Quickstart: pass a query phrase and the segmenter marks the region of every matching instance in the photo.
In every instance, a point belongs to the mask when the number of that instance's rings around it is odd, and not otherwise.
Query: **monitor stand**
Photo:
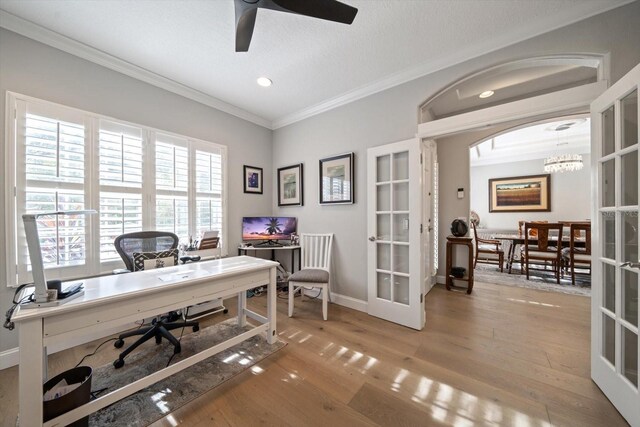
[[[279,241],[275,240],[267,240],[267,241],[255,244],[254,243],[254,247],[282,247],[283,245],[277,242]]]

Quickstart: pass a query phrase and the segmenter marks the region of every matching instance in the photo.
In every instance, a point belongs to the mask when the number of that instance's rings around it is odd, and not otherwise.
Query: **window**
[[[8,273],[7,282],[11,286],[31,281],[28,253],[21,214],[62,210],[97,209],[99,216],[56,216],[42,218],[38,223],[45,267],[48,277],[66,279],[106,273],[122,265],[113,245],[114,237],[127,232],[156,229],[174,232],[182,239],[197,237],[204,231],[218,230],[221,238],[222,252],[226,256],[226,205],[225,201],[226,147],[109,118],[20,95],[9,93],[9,115],[15,120],[10,128],[6,154],[7,192],[15,195],[7,205],[8,223],[6,250]]]

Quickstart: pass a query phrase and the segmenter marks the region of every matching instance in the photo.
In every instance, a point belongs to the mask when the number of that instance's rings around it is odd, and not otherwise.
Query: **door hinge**
[[[423,233],[423,224],[420,224],[420,233]]]
[[[420,297],[420,302],[422,305],[423,301],[423,295],[421,292]]]
[[[423,155],[421,152],[420,157],[420,164],[423,164]]]

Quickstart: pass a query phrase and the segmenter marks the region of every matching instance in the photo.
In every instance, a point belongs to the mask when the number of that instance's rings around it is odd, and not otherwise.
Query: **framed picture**
[[[303,163],[278,169],[278,206],[303,206]]]
[[[551,210],[550,201],[550,174],[538,175],[489,179],[489,212],[547,212]]]
[[[320,190],[319,192],[320,204],[349,204],[354,203],[354,153],[347,153],[319,160],[319,178]]]
[[[243,167],[244,193],[263,194],[263,170],[262,168],[245,165]]]

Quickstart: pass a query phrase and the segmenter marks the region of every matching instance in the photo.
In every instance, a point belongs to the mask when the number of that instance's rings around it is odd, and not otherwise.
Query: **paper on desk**
[[[69,393],[78,388],[81,384],[80,382],[74,384],[68,385],[65,379],[63,379],[55,385],[51,390],[47,391],[44,395],[44,401],[48,401],[56,399]]]
[[[178,281],[183,279],[187,279],[193,276],[193,272],[188,272],[176,273],[172,274],[162,275],[158,276],[158,279],[164,282],[169,282]]]

